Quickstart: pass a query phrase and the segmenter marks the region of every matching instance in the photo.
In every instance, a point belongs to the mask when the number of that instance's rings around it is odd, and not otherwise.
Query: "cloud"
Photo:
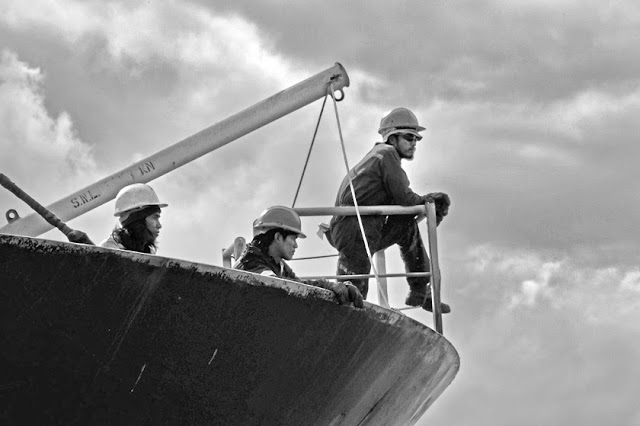
[[[623,278],[621,284],[621,288],[627,290],[634,292],[640,292],[640,270],[633,270],[626,273]]]
[[[444,295],[455,311],[443,318],[446,337],[455,345],[461,356],[461,370],[451,386],[427,413],[420,424],[468,424],[471,420],[501,425],[572,424],[596,425],[602,422],[631,425],[639,413],[630,395],[638,393],[638,385],[628,378],[640,373],[636,360],[640,350],[640,302],[635,301],[637,292],[626,283],[637,281],[638,269],[596,268],[574,264],[569,258],[551,259],[532,251],[512,251],[484,245],[468,250],[466,258],[442,265],[445,280]],[[409,311],[413,315],[430,324],[427,313]],[[495,417],[495,409],[500,409],[499,419]]]
[[[80,122],[83,139],[91,141],[92,151],[101,162],[96,174],[101,178],[205,128],[309,76],[311,72],[291,66],[286,59],[269,49],[268,43],[254,24],[236,15],[210,12],[199,7],[175,2],[132,5],[128,3],[70,2],[63,8],[54,8],[47,14],[48,2],[26,6],[19,2],[11,2],[3,7],[8,11],[0,21],[14,33],[36,30],[48,36],[52,50],[67,60],[50,61],[50,56],[41,56],[45,69],[52,68],[45,92],[53,97],[41,101],[53,110],[60,109],[60,128],[74,116]],[[244,176],[244,187],[260,189],[254,182],[263,181],[264,170],[253,166],[262,162],[266,166],[282,157],[277,145],[297,138],[291,129],[300,127],[299,122],[289,120],[289,127],[268,128],[260,134],[246,136],[238,147],[225,147],[225,157],[210,156],[197,160],[167,180],[159,179],[157,185],[167,185],[167,189],[156,188],[172,202],[176,231],[184,226],[205,225],[210,219],[211,203],[220,200],[222,204],[238,197],[234,178]],[[277,192],[278,180],[264,182],[263,188],[272,188],[265,196]],[[210,182],[209,191],[195,190],[204,182]],[[79,179],[83,186],[98,179]],[[195,214],[187,206],[200,206]],[[258,211],[262,210],[269,202],[264,200]],[[171,232],[167,232],[166,239],[172,241]],[[242,209],[248,207],[241,203],[237,208]],[[184,193],[185,186],[193,191]],[[21,166],[22,174],[28,168]]]
[[[71,117],[65,111],[56,116],[51,116],[46,108],[42,87],[45,77],[40,69],[31,67],[26,63],[21,61],[14,52],[3,50],[0,54],[0,143],[3,152],[2,165],[3,172],[9,177],[21,178],[25,190],[30,187],[33,194],[47,199],[41,188],[42,183],[55,180],[59,188],[69,188],[76,179],[84,179],[93,176],[96,165],[90,146],[77,137]]]
[[[451,289],[460,295],[468,295],[481,290],[478,281],[490,283],[488,289],[484,283],[482,289],[498,297],[492,302],[492,307],[506,305],[513,311],[538,307],[544,305],[551,309],[576,311],[591,322],[606,321],[614,321],[623,324],[632,319],[628,315],[640,315],[640,303],[631,302],[629,298],[637,289],[640,274],[636,266],[621,266],[615,263],[604,265],[585,265],[568,256],[560,258],[534,250],[520,249],[507,249],[494,245],[484,245],[468,249],[465,256],[455,259],[455,264],[472,277],[456,276],[450,281],[464,283]],[[453,269],[454,265],[445,264],[446,269]],[[640,333],[640,327],[632,326],[636,328]]]
[[[561,265],[556,262],[549,262],[541,265],[541,269],[536,280],[526,280],[521,283],[521,293],[517,294],[512,297],[512,307],[519,305],[517,304],[533,305],[538,297],[550,297],[551,293],[548,289],[549,281],[553,272],[557,271]]]
[[[590,91],[574,97],[548,104],[530,104],[510,105],[472,102],[461,105],[443,102],[436,105],[425,113],[431,123],[425,144],[419,146],[416,163],[421,162],[422,166],[417,170],[418,179],[431,180],[431,186],[450,193],[453,203],[447,221],[473,240],[499,241],[512,247],[531,246],[546,250],[558,249],[571,251],[578,257],[585,251],[601,250],[603,257],[617,255],[621,262],[632,263],[637,240],[633,236],[633,218],[640,214],[640,204],[636,195],[639,191],[633,159],[638,157],[638,145],[631,140],[638,130],[635,118],[640,110],[637,87],[624,95],[614,96],[607,92]]]
[[[263,36],[253,24],[238,16],[217,14],[192,5],[174,2],[151,3],[81,2],[70,1],[62,8],[43,2],[26,6],[20,2],[9,2],[4,23],[10,30],[26,32],[35,29],[55,40],[55,49],[68,58],[64,72],[75,77],[74,83],[89,96],[72,101],[90,104],[89,108],[74,110],[83,120],[102,116],[102,121],[92,120],[95,127],[87,130],[99,153],[109,149],[131,148],[131,141],[141,145],[175,142],[226,117],[306,76],[306,72],[295,69],[269,47]],[[163,120],[174,124],[168,134],[148,125]],[[56,73],[56,80],[50,82],[51,86],[71,84]]]
[[[390,8],[384,2],[308,2],[304,4],[238,1],[231,6],[219,4],[213,7],[238,11],[263,28],[278,50],[312,64],[335,60],[341,61],[349,68],[351,63],[386,82],[375,94],[375,103],[429,104],[438,99],[511,102],[523,98],[545,101],[572,96],[592,86],[607,88],[611,82],[636,82],[640,63],[635,55],[627,55],[629,42],[637,36],[638,7],[630,2],[525,2],[486,1],[436,2],[405,1]],[[277,4],[286,7],[287,13],[283,14]]]

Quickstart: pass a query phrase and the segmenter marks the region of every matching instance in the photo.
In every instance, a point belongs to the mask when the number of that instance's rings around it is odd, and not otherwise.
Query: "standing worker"
[[[435,201],[437,224],[447,215],[450,201],[445,193],[433,193],[421,196],[410,190],[408,177],[400,165],[402,159],[413,160],[417,142],[423,137],[418,133],[426,129],[419,125],[416,116],[408,108],[396,108],[382,118],[378,132],[382,137],[382,143],[376,143],[370,152],[354,167],[349,171],[358,206],[387,205],[411,206],[423,204],[428,201]],[[429,260],[414,216],[361,216],[365,234],[372,254],[398,243],[406,272],[429,272]],[[328,235],[330,242],[339,252],[337,275],[368,274],[371,268],[370,260],[367,254],[357,216],[334,216],[331,220]],[[423,306],[431,312],[432,306],[429,277],[407,277],[410,290],[404,302],[410,306]],[[354,206],[349,176],[345,176],[337,194],[335,206]],[[368,292],[368,279],[353,279],[365,299]],[[442,314],[450,312],[450,307],[442,302],[441,307]]]
[[[157,239],[162,226],[160,222],[161,209],[169,205],[160,202],[155,192],[149,185],[137,183],[122,188],[117,195],[115,201],[115,216],[119,218],[119,226],[115,227],[109,238],[102,242],[99,246],[110,248],[155,254],[157,250]]]
[[[301,221],[299,216],[293,209],[283,206],[273,206],[265,210],[253,224],[253,240],[247,244],[245,249],[236,262],[233,268],[247,271],[296,281],[333,291],[340,304],[352,304],[358,308],[364,307],[363,298],[357,288],[349,282],[332,282],[325,280],[312,280],[304,281],[298,278],[285,261],[292,259],[297,247],[297,238],[306,238],[301,229]]]

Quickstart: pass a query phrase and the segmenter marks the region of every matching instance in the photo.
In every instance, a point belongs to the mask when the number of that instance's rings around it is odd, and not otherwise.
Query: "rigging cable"
[[[318,130],[327,99],[327,93],[325,95],[321,109],[311,142],[305,163],[303,169],[297,189],[294,198],[292,205],[294,209],[297,199],[302,183],[312,150]]]
[[[337,106],[337,102],[334,93],[333,82],[330,83],[331,95],[333,101],[341,147],[344,161],[347,171],[347,175],[357,217],[366,251],[369,259],[372,270],[376,279],[377,285],[380,285],[380,280],[370,249],[364,229],[357,201],[346,153],[344,141],[341,129],[340,121]],[[386,295],[383,295],[384,302],[388,307],[389,305]]]

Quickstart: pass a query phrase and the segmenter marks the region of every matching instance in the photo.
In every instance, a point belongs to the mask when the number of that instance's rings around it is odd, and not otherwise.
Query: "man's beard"
[[[401,159],[413,160],[414,158],[415,153],[413,152],[412,152],[409,154],[400,153]]]

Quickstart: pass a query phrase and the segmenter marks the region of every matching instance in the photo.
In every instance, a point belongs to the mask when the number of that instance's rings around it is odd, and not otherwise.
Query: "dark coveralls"
[[[350,171],[357,200],[359,206],[382,205],[397,205],[410,206],[426,203],[426,196],[421,196],[410,190],[408,177],[401,166],[401,159],[394,146],[382,143],[376,143],[371,151]],[[406,272],[425,272],[430,270],[428,257],[414,216],[361,216],[371,254],[398,243]],[[358,222],[357,216],[334,216],[330,221],[329,241],[339,252],[337,275],[369,274],[371,267]],[[335,206],[354,206],[348,177],[346,175],[337,194]],[[429,277],[413,277],[407,279],[410,289],[430,294]],[[365,300],[368,292],[368,279],[351,279],[352,283],[357,286]]]
[[[247,243],[245,249],[235,264],[233,268],[256,273],[261,273],[265,271],[271,271],[278,277],[295,281],[301,281],[287,264],[283,261],[279,264],[270,256],[264,253],[257,247],[251,243]]]
[[[256,273],[261,273],[267,271],[272,271],[277,277],[294,281],[330,290],[336,292],[333,284],[325,280],[303,280],[297,277],[291,268],[283,261],[279,264],[270,256],[262,251],[251,243],[248,243],[234,266],[235,269],[243,270]]]

